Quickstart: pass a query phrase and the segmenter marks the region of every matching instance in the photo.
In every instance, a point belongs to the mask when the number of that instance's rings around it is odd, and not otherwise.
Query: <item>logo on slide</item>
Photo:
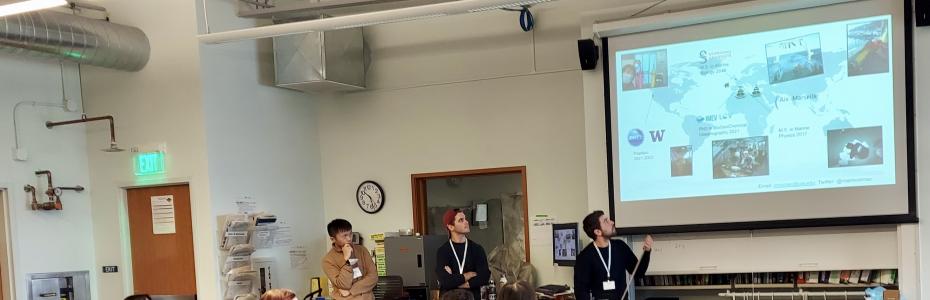
[[[664,137],[665,130],[663,129],[661,130],[655,130],[649,131],[651,136],[652,142],[662,142],[662,141]]]
[[[712,60],[722,60],[728,58],[732,56],[731,51],[726,51],[722,50],[714,51],[701,50],[698,54],[699,58],[703,61],[701,63],[705,64]]]
[[[642,144],[644,140],[644,136],[643,132],[639,129],[633,128],[635,129],[630,130],[627,138],[630,145],[635,146],[633,147],[638,146]]]

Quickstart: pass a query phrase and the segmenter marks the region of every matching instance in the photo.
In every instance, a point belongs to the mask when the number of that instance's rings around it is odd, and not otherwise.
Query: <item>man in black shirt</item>
[[[439,280],[441,293],[455,289],[466,289],[472,292],[474,299],[480,299],[480,287],[488,284],[490,274],[486,254],[482,246],[466,238],[466,234],[470,232],[470,226],[465,214],[457,209],[446,211],[443,221],[450,235],[450,240],[437,250],[437,266],[435,271]]]
[[[574,292],[577,300],[605,299],[614,300],[620,300],[626,298],[627,273],[635,273],[634,278],[642,278],[645,274],[649,262],[653,239],[647,234],[644,240],[642,260],[638,260],[633,252],[627,244],[620,240],[610,240],[615,234],[615,223],[606,216],[603,211],[598,210],[585,217],[582,224],[584,232],[594,241],[578,254],[574,268]]]

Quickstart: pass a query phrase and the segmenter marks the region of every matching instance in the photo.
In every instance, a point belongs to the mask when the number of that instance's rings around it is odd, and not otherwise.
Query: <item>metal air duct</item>
[[[111,23],[106,21],[50,11],[39,11],[0,17],[0,51],[16,54],[23,54],[40,57],[62,59],[79,63],[126,71],[137,71],[142,69],[149,60],[150,48],[147,36],[138,28]]]

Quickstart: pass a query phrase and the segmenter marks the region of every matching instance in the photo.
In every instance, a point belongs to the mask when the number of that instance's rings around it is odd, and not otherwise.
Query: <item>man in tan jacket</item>
[[[332,296],[337,300],[374,300],[374,295],[372,291],[378,281],[377,268],[369,252],[363,245],[352,245],[352,226],[348,221],[341,219],[335,219],[328,224],[327,230],[332,242],[332,247],[322,260],[322,269],[335,289]]]

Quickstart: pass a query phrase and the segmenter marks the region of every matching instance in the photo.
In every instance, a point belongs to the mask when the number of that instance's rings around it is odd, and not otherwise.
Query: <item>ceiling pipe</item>
[[[95,121],[99,121],[106,120],[109,122],[110,136],[110,144],[109,148],[103,149],[101,151],[110,152],[120,152],[125,151],[118,147],[116,141],[115,135],[115,131],[114,118],[109,115],[99,117],[95,117],[89,118],[85,115],[82,115],[81,119],[62,121],[58,122],[54,122],[50,121],[46,122],[46,127],[50,129],[57,126],[67,125],[71,124],[84,123]]]
[[[146,65],[150,57],[150,43],[144,32],[138,28],[70,14],[45,10],[0,17],[0,52],[71,61],[81,64],[85,64],[125,71],[139,71]],[[75,7],[83,7],[87,5],[75,3]]]

